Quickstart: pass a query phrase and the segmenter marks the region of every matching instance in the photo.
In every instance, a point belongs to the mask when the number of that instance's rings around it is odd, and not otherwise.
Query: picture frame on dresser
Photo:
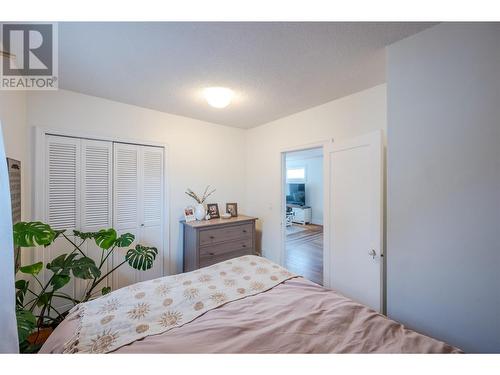
[[[207,204],[207,212],[211,220],[212,219],[220,218],[218,203],[212,203],[214,204]]]
[[[195,209],[193,206],[189,206],[184,209],[184,218],[186,222],[191,222],[196,220],[195,213]]]
[[[226,203],[226,213],[232,214],[231,215],[231,217],[237,217],[238,215],[238,207],[237,203]]]

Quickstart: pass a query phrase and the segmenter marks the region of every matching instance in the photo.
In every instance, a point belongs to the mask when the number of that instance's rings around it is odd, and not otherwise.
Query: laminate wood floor
[[[323,281],[323,227],[318,225],[306,225],[294,224],[290,227],[287,227],[286,240],[286,254],[285,261],[286,267],[292,272],[300,275],[318,284],[322,285]]]

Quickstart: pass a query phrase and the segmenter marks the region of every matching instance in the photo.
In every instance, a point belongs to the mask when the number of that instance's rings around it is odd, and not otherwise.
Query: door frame
[[[45,136],[50,135],[101,141],[115,142],[138,145],[160,147],[164,149],[163,171],[164,170],[163,188],[164,201],[162,226],[163,228],[163,254],[162,275],[166,274],[171,275],[175,273],[175,265],[172,264],[171,259],[172,252],[170,245],[170,225],[171,221],[170,212],[170,191],[169,166],[169,147],[167,143],[127,138],[97,135],[93,133],[79,130],[56,129],[36,126],[33,127],[34,137],[34,151],[31,156],[31,160],[33,164],[32,176],[33,180],[31,185],[33,190],[31,194],[32,202],[32,220],[43,220],[43,214],[45,211],[45,203],[46,189],[43,176],[45,176]],[[40,252],[34,252],[35,255]]]
[[[329,223],[329,210],[324,208],[329,206],[329,198],[330,200],[329,190],[330,170],[328,160],[330,145],[335,141],[333,139],[319,141],[311,143],[282,148],[280,151],[280,183],[281,187],[280,192],[280,224],[281,228],[280,239],[280,265],[285,267],[286,247],[286,226],[285,222],[286,210],[286,154],[290,152],[308,150],[318,148],[322,148],[323,152],[323,239],[323,285],[328,288],[330,284],[330,269],[325,265],[329,264],[330,257],[329,238],[330,234]]]

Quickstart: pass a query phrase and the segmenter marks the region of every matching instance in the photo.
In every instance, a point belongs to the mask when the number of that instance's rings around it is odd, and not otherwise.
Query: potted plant
[[[73,236],[68,236],[65,230],[54,230],[47,224],[38,221],[34,222],[20,222],[15,224],[13,230],[15,247],[27,248],[38,246],[48,247],[58,238],[62,238],[70,244],[71,251],[60,255],[45,265],[45,269],[49,271],[49,279],[43,282],[39,275],[44,269],[43,261],[19,267],[16,271],[16,275],[23,274],[24,278],[18,278],[15,284],[16,290],[16,313],[20,346],[20,351],[25,353],[37,351],[52,331],[64,318],[70,310],[60,311],[55,307],[53,302],[55,298],[64,299],[70,301],[70,308],[77,304],[107,293],[111,292],[111,288],[107,285],[98,289],[99,284],[109,275],[126,263],[136,270],[147,270],[151,268],[158,253],[157,248],[144,246],[139,244],[127,251],[123,261],[104,274],[102,270],[107,260],[116,249],[130,246],[135,239],[134,234],[126,233],[119,236],[113,228],[92,232],[73,231]],[[60,290],[69,283],[72,277],[88,281],[82,298],[76,299]],[[84,243],[92,239],[102,250],[98,264],[81,250]]]

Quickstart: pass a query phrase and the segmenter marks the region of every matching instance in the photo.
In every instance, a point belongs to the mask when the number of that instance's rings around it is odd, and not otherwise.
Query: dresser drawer
[[[253,242],[251,238],[244,238],[235,241],[225,242],[207,246],[200,247],[200,252],[199,250],[200,257],[207,256],[216,256],[225,254],[233,251],[242,250],[253,249]]]
[[[199,247],[233,240],[242,239],[251,239],[253,234],[253,223],[248,223],[246,224],[230,226],[221,228],[207,229],[200,231],[199,238]]]
[[[254,253],[252,249],[247,249],[249,250],[239,250],[227,253],[220,255],[209,255],[201,257],[200,255],[199,265],[200,267],[204,267],[221,262],[227,260],[246,255],[254,255]]]

